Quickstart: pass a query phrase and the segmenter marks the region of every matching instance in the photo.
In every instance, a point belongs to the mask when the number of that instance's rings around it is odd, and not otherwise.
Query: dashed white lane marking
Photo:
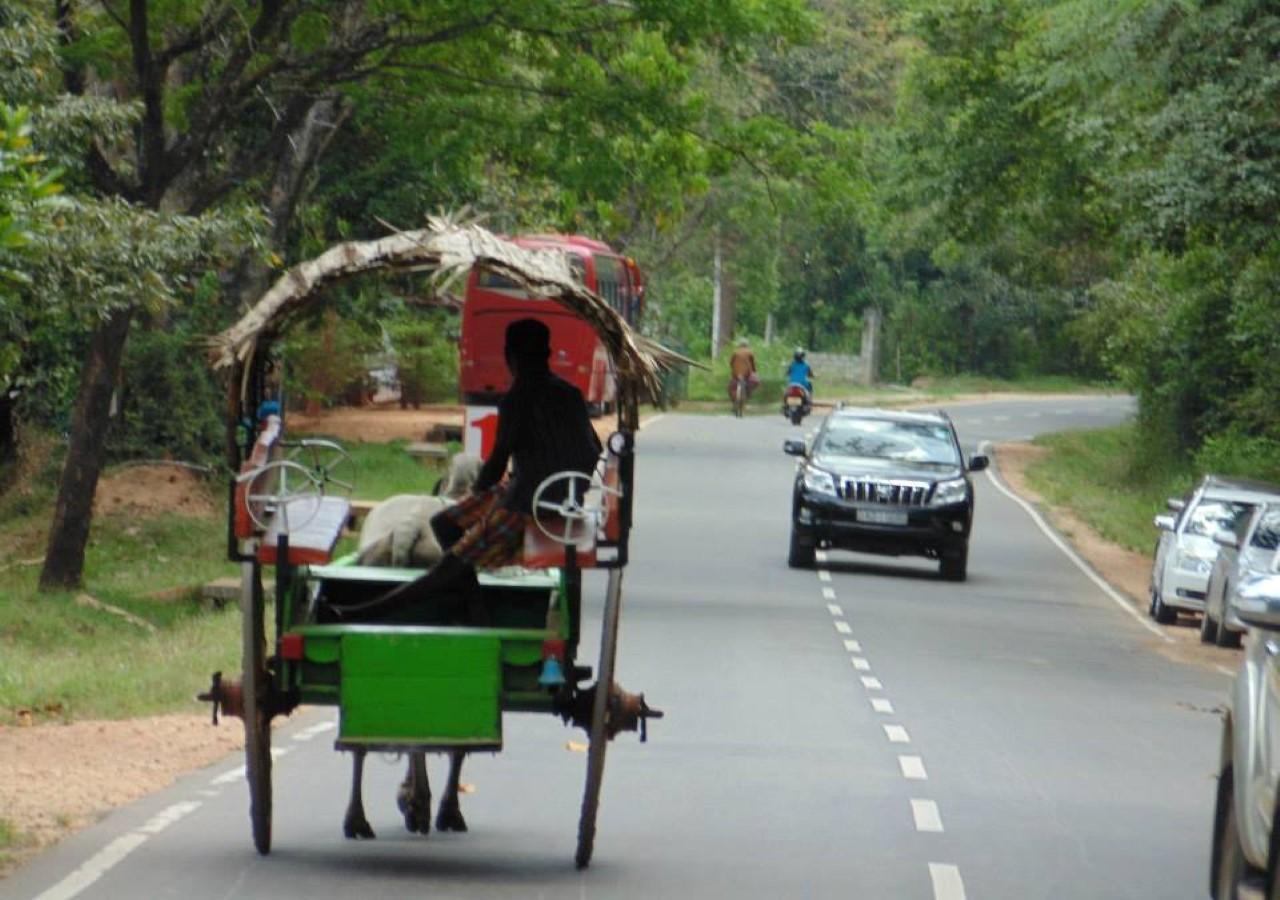
[[[847,652],[861,652],[862,649],[859,641],[854,639],[844,639],[844,646]]]
[[[926,770],[921,757],[913,755],[899,755],[898,760],[903,777],[909,780],[927,780],[928,778]]]
[[[651,425],[662,419],[666,416],[666,413],[658,413],[640,420],[640,428],[642,429]]]
[[[870,676],[864,676],[860,679],[866,689],[875,690],[883,689],[883,686],[881,682],[878,678]]]
[[[965,900],[966,896],[958,867],[954,865],[930,862],[929,869],[935,900]]]
[[[815,550],[815,561],[821,563],[825,563],[828,559],[828,553],[824,550]]]
[[[58,883],[37,896],[34,900],[69,900],[82,892],[141,845],[147,841],[150,835],[156,834],[201,806],[199,801],[185,801],[171,806],[158,813],[137,829],[114,839]]]
[[[832,603],[828,603],[827,607],[832,616],[842,617],[843,613],[842,609],[839,605]]]
[[[935,801],[924,799],[911,799],[910,803],[916,830],[920,832],[937,833],[943,832],[943,827],[938,806]]]
[[[829,583],[831,580],[831,575],[829,571],[824,569],[818,571],[818,577],[820,581],[827,582]]]
[[[851,660],[853,666],[856,670],[863,671],[868,671],[871,669],[871,665],[867,659],[858,657],[853,657]]]
[[[843,620],[835,620],[834,626],[838,633],[846,634],[851,633],[851,628],[847,622]]]
[[[890,700],[883,698],[871,698],[870,702],[873,710],[879,713],[892,714],[894,710]]]
[[[1133,606],[1085,563],[1083,559],[1051,529],[1036,510],[1028,503],[1005,486],[996,475],[994,469],[988,467],[987,474],[991,482],[999,491],[1018,505],[1028,514],[1041,530],[1076,566],[1082,572],[1125,612],[1143,627],[1167,643],[1172,643],[1173,639],[1167,635],[1159,628],[1139,614]],[[979,447],[979,452],[987,452],[990,442],[984,440]]]
[[[829,587],[823,587],[822,592],[824,599],[829,601],[836,599],[836,594],[833,588]]]
[[[1025,413],[1025,417],[1030,418],[1038,418],[1041,416],[1041,412],[1036,411]]]
[[[220,796],[221,792],[217,790],[207,789],[201,789],[196,792],[205,797],[212,798]]]
[[[883,726],[886,736],[891,743],[910,743],[910,738],[906,728],[900,725],[887,724]]]
[[[993,421],[1000,422],[1005,422],[1010,420],[1010,416],[1006,415],[996,415],[992,417]]]
[[[321,734],[336,728],[336,723],[332,721],[324,721],[300,730],[292,736],[292,740],[296,742],[305,742],[310,740]]]
[[[1233,670],[1225,666],[1219,665],[1215,665],[1215,669],[1220,672],[1220,673],[1229,677],[1234,677],[1235,673]]]

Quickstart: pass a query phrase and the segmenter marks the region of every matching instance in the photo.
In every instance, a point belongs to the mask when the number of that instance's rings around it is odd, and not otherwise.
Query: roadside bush
[[[171,458],[196,462],[209,462],[219,455],[224,434],[222,415],[225,408],[224,394],[189,334],[138,330],[130,338],[126,348],[118,416],[114,416],[107,439],[108,458],[112,461],[145,458]]]
[[[386,329],[395,353],[402,405],[417,405],[424,402],[455,401],[458,390],[458,350],[451,336],[451,322],[442,314],[430,313],[407,316],[388,323]]]
[[[1235,430],[1208,436],[1194,456],[1196,468],[1202,471],[1221,475],[1251,478],[1275,482],[1280,482],[1280,441],[1264,436],[1250,436]]]
[[[365,358],[379,349],[377,339],[351,321],[345,320],[330,309],[311,327],[295,330],[285,344],[286,373],[289,397],[308,406],[361,405],[373,389]]]

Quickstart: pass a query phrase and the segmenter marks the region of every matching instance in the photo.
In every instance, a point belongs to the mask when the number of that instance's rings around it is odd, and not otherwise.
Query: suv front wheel
[[[789,547],[788,564],[791,568],[813,568],[815,564],[815,544],[807,543],[801,539],[793,525],[791,532]]]
[[[944,551],[940,560],[940,573],[943,579],[959,582],[967,579],[967,563],[968,549],[967,543],[956,549]]]

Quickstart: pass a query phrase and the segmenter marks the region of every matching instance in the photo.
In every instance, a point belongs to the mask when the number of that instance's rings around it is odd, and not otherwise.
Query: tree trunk
[[[7,480],[6,469],[18,460],[17,422],[13,399],[7,386],[0,385],[0,488],[4,487]]]
[[[61,477],[45,560],[39,583],[41,590],[72,589],[81,584],[94,497],[102,465],[112,397],[123,356],[124,346],[134,311],[129,308],[114,313],[95,330],[90,343],[70,424],[70,441]]]

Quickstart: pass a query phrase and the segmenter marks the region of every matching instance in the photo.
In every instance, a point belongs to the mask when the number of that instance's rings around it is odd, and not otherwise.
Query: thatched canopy
[[[281,335],[291,320],[319,297],[326,286],[367,272],[427,272],[438,286],[465,275],[477,264],[512,280],[532,295],[555,300],[590,323],[609,351],[620,381],[647,389],[657,396],[661,371],[689,360],[634,332],[609,304],[576,280],[564,253],[552,250],[528,250],[500,238],[479,226],[458,224],[441,217],[432,217],[424,229],[394,233],[381,239],[340,243],[317,257],[288,269],[240,320],[210,341],[213,368],[230,370],[233,376],[242,376],[255,355]]]

